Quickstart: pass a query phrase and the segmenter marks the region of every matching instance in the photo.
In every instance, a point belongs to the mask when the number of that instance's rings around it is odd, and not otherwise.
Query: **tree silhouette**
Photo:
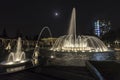
[[[2,36],[3,38],[7,38],[8,37],[7,34],[5,26],[3,29]]]
[[[21,30],[19,29],[17,29],[16,34],[16,38],[21,37],[23,37],[23,34]]]

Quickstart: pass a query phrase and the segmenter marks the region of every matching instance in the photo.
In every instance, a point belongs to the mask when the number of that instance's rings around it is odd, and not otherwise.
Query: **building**
[[[94,34],[98,36],[99,37],[100,37],[106,33],[110,31],[111,27],[111,25],[110,21],[101,20],[97,20],[96,22],[95,20],[94,27]]]
[[[41,39],[44,45],[52,46],[55,42],[57,39],[58,38],[43,38]]]

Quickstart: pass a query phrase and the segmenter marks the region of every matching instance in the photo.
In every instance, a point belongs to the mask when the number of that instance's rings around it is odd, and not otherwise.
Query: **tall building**
[[[111,27],[111,25],[110,21],[101,20],[97,20],[96,22],[95,20],[94,27],[94,34],[98,36],[99,37],[100,37],[106,33],[110,31]]]

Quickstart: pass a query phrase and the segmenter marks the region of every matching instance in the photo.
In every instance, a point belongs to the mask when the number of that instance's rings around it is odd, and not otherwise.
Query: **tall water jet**
[[[10,52],[10,55],[9,53],[7,61],[2,63],[4,65],[11,65],[23,63],[27,61],[26,58],[25,52],[23,51],[22,50],[22,44],[20,36],[17,41],[17,44],[15,52]]]
[[[71,16],[69,28],[68,35],[73,35],[74,39],[74,43],[75,42],[76,36],[76,16],[75,9],[74,7],[71,15]]]
[[[97,37],[91,36],[86,36],[88,35],[84,36],[85,35],[79,36],[81,35],[76,36],[76,13],[75,8],[73,8],[71,16],[70,24],[69,27],[68,34],[60,37],[58,38],[52,47],[51,50],[56,51],[60,51],[65,52],[65,51],[69,52],[73,51],[71,52],[79,52],[77,51],[84,52],[104,52],[109,51],[105,44],[99,39]]]

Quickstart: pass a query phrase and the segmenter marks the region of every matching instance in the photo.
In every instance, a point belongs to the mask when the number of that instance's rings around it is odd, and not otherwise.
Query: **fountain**
[[[25,52],[22,51],[22,47],[21,38],[19,36],[17,43],[16,51],[14,52],[10,52],[10,55],[9,53],[8,58],[6,62],[3,62],[0,64],[5,65],[11,65],[23,63],[27,61],[26,57]]]
[[[38,44],[42,34],[45,29],[47,29],[50,35],[51,38],[52,36],[52,34],[49,28],[50,27],[43,27],[39,34],[36,44],[34,49],[33,56],[31,57],[36,58],[38,58],[39,54],[39,48]]]
[[[11,48],[10,41],[5,49],[7,50],[11,50]]]
[[[79,36],[81,35],[76,36],[76,15],[75,8],[73,8],[70,22],[69,30],[67,35],[62,36],[58,38],[54,44],[51,49],[53,51],[68,52],[104,52],[109,51],[105,44],[99,39],[98,38],[93,36],[83,35]]]

